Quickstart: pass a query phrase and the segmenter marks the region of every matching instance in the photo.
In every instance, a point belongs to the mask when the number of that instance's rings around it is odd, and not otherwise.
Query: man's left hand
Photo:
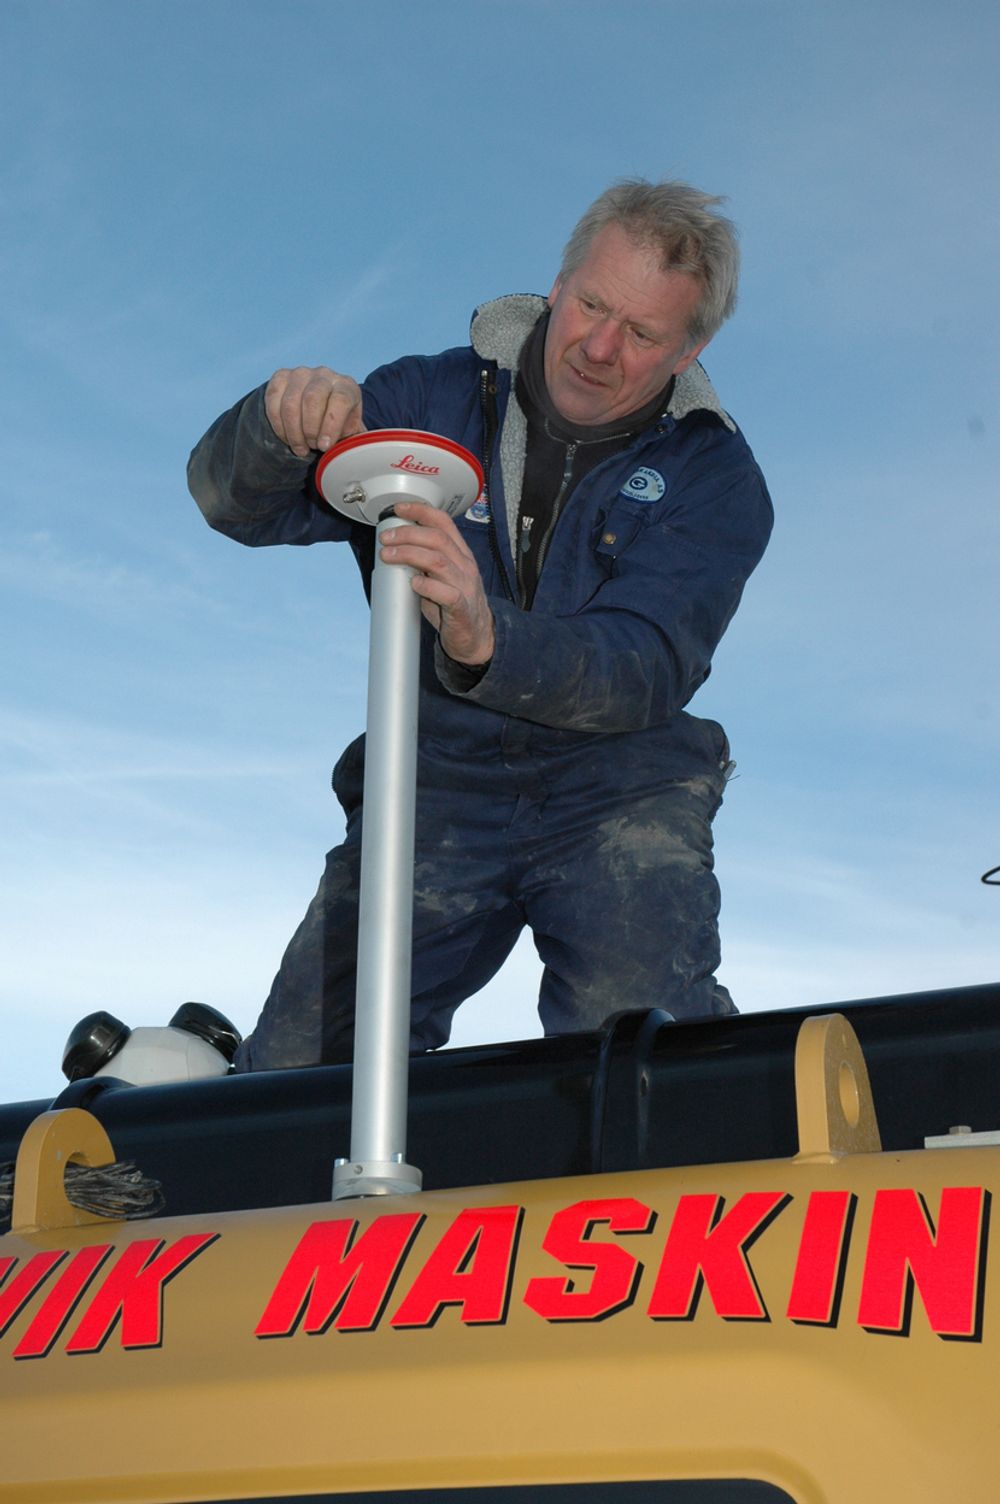
[[[489,662],[495,647],[494,621],[476,561],[449,515],[424,503],[400,502],[393,508],[398,517],[416,525],[385,530],[381,533],[381,558],[387,563],[408,565],[416,571],[412,578],[412,588],[421,599],[421,612],[437,631],[445,654],[455,661],[473,667]]]

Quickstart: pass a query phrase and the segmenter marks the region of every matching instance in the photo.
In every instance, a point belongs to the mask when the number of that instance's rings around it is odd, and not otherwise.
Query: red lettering
[[[104,1279],[66,1347],[66,1353],[91,1353],[101,1349],[121,1318],[121,1347],[128,1349],[155,1347],[161,1343],[163,1292],[165,1285],[216,1239],[218,1234],[187,1234],[165,1249],[163,1239],[140,1240],[127,1246]]]
[[[418,1213],[379,1216],[360,1237],[356,1237],[358,1222],[350,1218],[314,1223],[303,1236],[285,1268],[254,1333],[260,1338],[292,1336],[305,1314],[304,1329],[309,1336],[324,1332],[332,1322],[337,1330],[356,1331],[373,1329],[381,1317],[404,1259],[424,1218]]]
[[[857,1199],[846,1190],[813,1192],[809,1198],[787,1310],[787,1317],[796,1323],[834,1326],[837,1322],[850,1234]]]
[[[506,1319],[515,1251],[523,1213],[522,1207],[513,1205],[462,1210],[435,1247],[391,1321],[393,1328],[431,1327],[447,1305],[458,1305],[465,1324],[497,1324]]]
[[[389,467],[424,475],[440,475],[440,468],[436,466],[429,466],[417,461],[413,455],[406,455],[398,462]]]
[[[48,1295],[12,1354],[17,1359],[44,1357],[48,1353],[76,1308],[96,1272],[110,1253],[112,1244],[85,1246],[74,1255]]]
[[[711,1195],[683,1195],[680,1200],[669,1232],[648,1311],[653,1320],[685,1320],[693,1318],[703,1284],[707,1284],[717,1314],[727,1320],[769,1320],[745,1253],[791,1198],[781,1192],[754,1192],[743,1195],[728,1213],[720,1217],[724,1199]]]
[[[569,1269],[589,1272],[593,1276],[585,1289],[577,1289],[577,1280],[551,1276],[532,1278],[525,1289],[524,1303],[549,1322],[598,1321],[632,1304],[643,1266],[621,1245],[589,1241],[594,1228],[605,1225],[614,1233],[647,1233],[656,1219],[651,1208],[632,1198],[610,1198],[601,1200],[584,1200],[555,1214],[543,1240],[542,1249]]]
[[[66,1250],[36,1253],[0,1294],[0,1337],[4,1334],[51,1272],[66,1256]],[[0,1262],[0,1285],[3,1285],[8,1275],[17,1262],[15,1257],[5,1257]]]
[[[874,1332],[905,1334],[909,1332],[914,1284],[919,1291],[932,1330],[942,1337],[979,1340],[981,1316],[981,1289],[990,1198],[982,1187],[943,1188],[936,1234],[924,1199],[911,1189],[881,1190],[875,1194],[858,1311],[857,1323]]]

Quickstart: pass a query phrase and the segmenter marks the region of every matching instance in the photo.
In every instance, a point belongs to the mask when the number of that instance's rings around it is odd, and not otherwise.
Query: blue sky
[[[726,196],[744,242],[741,308],[703,360],[767,473],[778,513],[774,540],[693,708],[724,721],[740,768],[715,827],[724,900],[722,977],[743,1009],[785,1006],[992,980],[1000,973],[1000,898],[978,875],[999,861],[997,580],[1000,574],[997,266],[1000,262],[997,96],[1000,14],[995,3],[882,0],[438,0],[325,0],[5,0],[0,12],[0,628],[0,914],[1,1100],[54,1094],[65,1035],[80,1015],[104,1006],[134,1024],[164,1021],[188,997],[216,1004],[248,1030],[340,826],[328,774],[340,747],[363,726],[367,625],[362,595],[346,550],[245,550],[207,530],[184,488],[186,454],[214,416],[284,363],[328,363],[359,376],[393,355],[462,343],[474,305],[506,291],[547,291],[573,219],[613,177],[677,175]],[[459,1012],[457,1043],[534,1034],[537,966],[526,943],[493,985]]]

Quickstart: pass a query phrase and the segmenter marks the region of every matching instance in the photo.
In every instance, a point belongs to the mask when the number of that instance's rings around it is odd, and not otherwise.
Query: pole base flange
[[[401,1195],[419,1192],[423,1186],[421,1170],[404,1162],[401,1156],[394,1156],[391,1160],[359,1161],[344,1159],[335,1160],[333,1179],[332,1200],[387,1195]]]

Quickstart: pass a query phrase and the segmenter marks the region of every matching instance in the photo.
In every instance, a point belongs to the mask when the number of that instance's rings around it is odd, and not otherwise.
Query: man
[[[711,827],[730,764],[722,727],[685,712],[770,535],[772,512],[763,479],[741,434],[724,411],[696,358],[735,305],[738,258],[733,228],[715,209],[719,201],[682,184],[635,180],[609,188],[576,226],[549,297],[505,297],[476,310],[469,347],[401,360],[374,372],[362,385],[326,367],[282,370],[216,422],[191,456],[189,484],[210,524],[247,545],[349,541],[368,586],[374,555],[374,530],[327,509],[311,481],[318,453],[365,428],[402,427],[440,433],[481,455],[487,480],[483,498],[458,520],[416,502],[396,508],[411,526],[382,534],[385,561],[411,566],[424,617],[418,768],[411,1046],[420,1051],[446,1043],[455,1007],[494,976],[527,924],[544,965],[538,1010],[548,1034],[595,1028],[618,1009],[660,1006],[680,1018],[735,1011],[716,979],[718,890],[712,869]],[[258,1025],[238,1055],[238,1068],[259,1069],[351,1058],[364,742],[360,737],[340,758],[333,783],[348,820],[345,842],[330,853],[320,887],[286,952]]]

